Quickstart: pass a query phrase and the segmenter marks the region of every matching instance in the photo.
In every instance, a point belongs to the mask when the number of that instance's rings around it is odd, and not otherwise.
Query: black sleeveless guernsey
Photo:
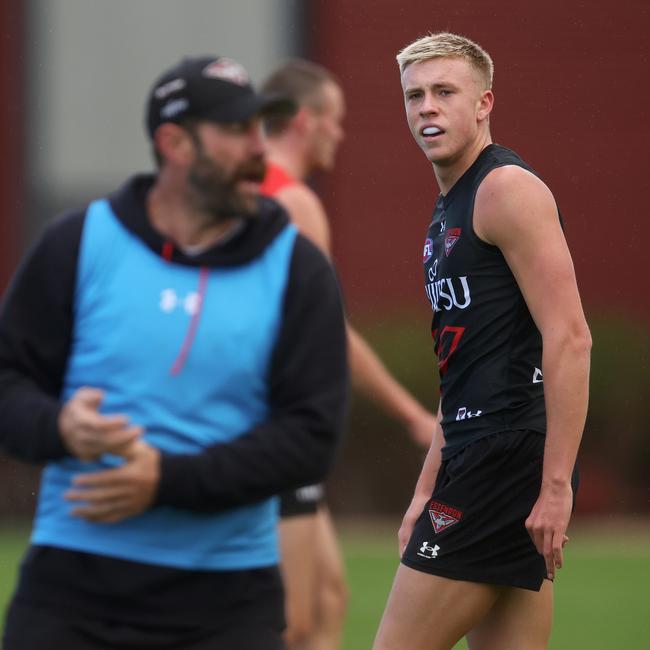
[[[439,367],[444,437],[443,459],[449,457],[470,443],[487,435],[514,430],[530,430],[545,433],[546,421],[541,363],[542,355],[542,340],[513,275],[499,249],[480,240],[473,230],[473,212],[476,193],[481,182],[492,169],[507,165],[516,165],[535,173],[515,152],[492,143],[483,150],[477,159],[445,196],[439,196],[424,246],[425,291],[433,309],[432,334]]]

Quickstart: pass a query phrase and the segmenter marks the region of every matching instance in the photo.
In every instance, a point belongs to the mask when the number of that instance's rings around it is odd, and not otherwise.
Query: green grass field
[[[554,650],[625,650],[650,647],[650,527],[603,520],[603,529],[597,525],[578,527],[570,531],[571,541],[567,548],[565,564],[556,581],[554,626],[550,647]],[[351,595],[344,650],[365,650],[370,648],[396,568],[396,542],[385,532],[355,531],[341,527]],[[462,641],[455,647],[459,650],[467,648]]]
[[[604,519],[601,526],[577,527],[572,531],[565,565],[556,582],[556,613],[551,645],[552,650],[624,650],[650,647],[650,527],[634,525]],[[352,526],[339,523],[351,593],[349,613],[345,633],[344,650],[369,650],[390,588],[396,565],[395,546],[392,533],[384,526]],[[12,589],[20,556],[26,543],[26,529],[19,527],[0,527],[0,607],[3,611]],[[463,650],[466,646],[462,641],[456,648]]]

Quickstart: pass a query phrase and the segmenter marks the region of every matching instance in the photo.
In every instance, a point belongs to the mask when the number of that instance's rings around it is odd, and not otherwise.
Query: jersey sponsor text
[[[434,311],[439,312],[443,310],[448,311],[454,308],[465,309],[471,305],[471,295],[467,276],[461,276],[457,278],[445,278],[432,282],[427,283],[425,286],[426,293]],[[462,302],[458,298],[462,294]]]

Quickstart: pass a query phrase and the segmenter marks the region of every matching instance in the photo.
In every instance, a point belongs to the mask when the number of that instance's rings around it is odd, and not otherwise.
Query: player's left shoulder
[[[516,237],[546,224],[550,227],[559,227],[558,211],[552,192],[540,178],[530,171],[518,165],[507,165],[490,170],[479,186],[476,195],[473,219],[474,230],[479,237],[489,243],[496,244],[511,237]]]
[[[520,201],[550,200],[554,202],[552,193],[548,186],[536,175],[527,169],[518,165],[504,165],[491,170],[485,177],[478,188],[476,199],[485,210],[494,207],[506,207],[510,204]]]

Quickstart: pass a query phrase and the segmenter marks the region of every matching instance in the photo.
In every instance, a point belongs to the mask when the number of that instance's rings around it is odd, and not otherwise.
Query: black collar
[[[190,266],[229,267],[242,265],[259,256],[284,228],[289,220],[286,211],[275,201],[266,197],[261,197],[258,214],[252,217],[246,217],[244,224],[233,236],[196,255],[187,255],[177,248],[151,225],[146,209],[146,198],[155,181],[155,176],[148,174],[134,175],[119,189],[108,197],[112,210],[123,225],[157,254],[165,257],[175,263]]]

